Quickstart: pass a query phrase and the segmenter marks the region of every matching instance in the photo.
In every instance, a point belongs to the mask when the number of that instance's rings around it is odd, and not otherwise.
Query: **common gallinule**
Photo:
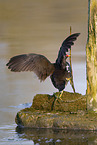
[[[29,71],[33,71],[37,76],[40,80],[40,81],[44,81],[49,75],[50,77],[52,82],[55,88],[56,88],[60,91],[62,91],[64,89],[68,82],[71,77],[71,69],[70,64],[65,60],[67,59],[69,55],[65,53],[70,49],[73,44],[74,46],[74,42],[80,34],[81,33],[75,33],[71,35],[64,40],[61,46],[58,54],[58,58],[57,58],[55,63],[51,63],[45,56],[38,54],[34,54],[34,53],[18,55],[11,58],[7,64],[6,64],[10,70],[14,72]],[[60,97],[61,99],[61,94]]]

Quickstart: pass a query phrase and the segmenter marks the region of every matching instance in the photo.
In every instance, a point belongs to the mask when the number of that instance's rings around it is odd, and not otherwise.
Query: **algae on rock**
[[[73,129],[77,129],[82,127],[83,130],[83,128],[87,129],[82,124],[82,116],[86,115],[85,114],[86,108],[86,96],[82,96],[81,94],[75,93],[63,92],[63,97],[62,95],[63,102],[59,99],[60,100],[56,100],[54,96],[46,95],[37,94],[34,98],[32,106],[30,108],[26,108],[22,110],[17,113],[15,121],[16,121],[17,125],[25,127],[40,128],[52,128],[67,129],[69,128]],[[58,95],[59,92],[55,94]],[[84,117],[84,121],[85,123],[85,119]]]
[[[42,97],[42,95],[36,95],[33,101],[33,103],[31,107],[30,108],[26,108],[18,112],[16,116],[15,120],[18,126],[30,128],[46,128],[61,129],[65,129],[84,130],[97,130],[97,114],[93,112],[87,112],[86,109],[86,96],[83,96],[75,93],[75,95],[74,97],[74,93],[70,93],[71,96],[69,96],[69,92],[64,92],[65,97],[64,98],[65,103],[61,102],[61,105],[57,100],[55,106],[57,105],[57,107],[54,107],[52,111],[51,109],[52,103],[50,107],[50,105],[48,105],[49,97],[53,97],[49,99],[55,98],[53,96],[45,95],[44,94],[43,99],[41,97]],[[44,100],[46,100],[45,105],[41,106],[41,103],[42,103],[42,105]],[[34,105],[37,103],[38,103],[39,106]],[[40,103],[37,101],[40,101],[41,98],[42,99]],[[68,106],[69,104],[70,102],[70,106]],[[47,107],[45,107],[46,105],[47,103]],[[65,105],[62,104],[66,103],[65,104]],[[45,98],[46,96],[46,99],[44,99]],[[71,99],[68,98],[70,97]],[[77,104],[74,103],[76,102]],[[39,96],[40,98],[39,100]],[[53,104],[53,101],[52,102]],[[60,107],[61,106],[63,107]]]
[[[77,93],[73,93],[67,92],[64,91],[62,96],[62,100],[63,100],[62,102],[59,98],[58,100],[56,99],[55,99],[54,95],[57,95],[55,96],[59,95],[59,92],[55,93],[53,96],[42,94],[38,94],[34,97],[32,107],[37,110],[52,111],[59,111],[64,112],[68,111],[71,112],[75,112],[79,110],[86,110],[86,97],[81,95],[82,94]]]

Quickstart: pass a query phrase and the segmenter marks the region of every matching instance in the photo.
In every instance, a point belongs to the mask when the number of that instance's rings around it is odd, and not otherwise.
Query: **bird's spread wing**
[[[27,54],[19,55],[12,57],[6,65],[8,66],[8,70],[9,68],[10,70],[15,72],[28,71],[33,71],[38,77],[41,81],[45,80],[48,76],[52,74],[54,70],[54,66],[46,57],[42,55],[35,54],[31,53],[33,54]]]
[[[63,59],[63,58],[66,54],[67,51],[68,53],[68,49],[70,49],[73,44],[74,46],[74,42],[80,34],[81,33],[77,33],[73,34],[66,38],[63,42],[61,46],[58,54],[58,59],[57,57],[56,63],[60,65]]]

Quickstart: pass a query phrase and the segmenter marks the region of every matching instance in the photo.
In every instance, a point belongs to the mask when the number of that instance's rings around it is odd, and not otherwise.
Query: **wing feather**
[[[41,81],[45,80],[48,76],[52,74],[54,70],[55,69],[53,64],[44,56],[42,55],[36,54],[30,53],[32,54],[25,54],[12,57],[6,65],[8,66],[8,70],[9,68],[10,70],[15,72],[28,71],[33,71],[38,77]]]
[[[61,46],[58,54],[58,59],[57,57],[56,63],[59,65],[61,65],[63,58],[66,54],[67,51],[68,53],[68,49],[70,49],[73,44],[74,46],[74,42],[80,34],[81,33],[77,33],[73,34],[66,38],[63,42]]]

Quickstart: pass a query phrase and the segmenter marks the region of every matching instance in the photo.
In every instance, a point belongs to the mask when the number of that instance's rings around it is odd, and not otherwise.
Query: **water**
[[[58,51],[63,40],[69,35],[70,31],[70,25],[72,28],[72,33],[80,32],[81,34],[75,44],[72,48],[72,63],[73,67],[74,83],[76,91],[84,95],[86,91],[86,66],[85,49],[87,38],[87,21],[88,17],[87,13],[88,9],[88,0],[79,1],[81,0],[70,0],[66,1],[62,0],[58,1],[54,0],[44,1],[46,0],[15,0],[17,1],[9,0],[0,0],[0,144],[6,144],[10,145],[19,144],[52,144],[64,144],[65,141],[67,145],[68,144],[80,144],[80,142],[83,144],[88,144],[88,140],[91,145],[90,137],[92,142],[92,144],[97,142],[95,132],[89,132],[86,137],[85,132],[78,133],[69,131],[68,132],[64,131],[40,130],[35,129],[31,130],[22,130],[18,129],[15,123],[15,117],[17,112],[21,109],[30,106],[32,101],[35,94],[40,93],[45,93],[52,94],[57,91],[53,86],[49,78],[47,78],[45,82],[40,83],[35,74],[30,72],[16,73],[11,72],[7,69],[6,64],[8,62],[9,58],[15,55],[27,53],[39,53],[45,55],[51,62],[55,61],[57,57]],[[72,92],[71,84],[67,84],[66,90]],[[53,136],[48,136],[51,134]]]

